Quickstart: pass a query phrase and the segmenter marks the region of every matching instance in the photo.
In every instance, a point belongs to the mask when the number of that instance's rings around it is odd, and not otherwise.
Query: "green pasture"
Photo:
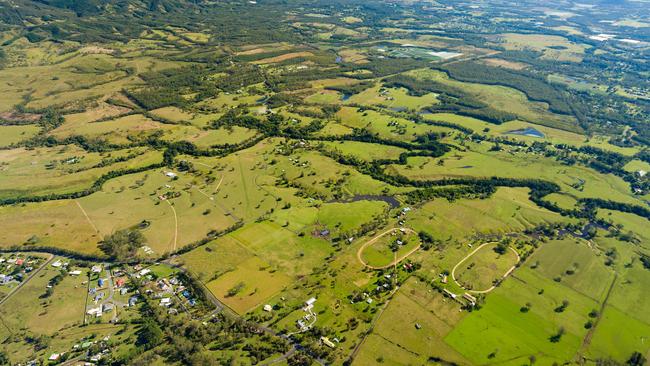
[[[496,281],[501,279],[505,273],[517,263],[517,257],[514,252],[508,249],[503,255],[495,252],[496,243],[481,247],[478,251],[462,262],[455,272],[456,279],[463,287],[467,289],[480,291],[489,289]]]
[[[14,126],[10,125],[6,126],[2,125],[0,128],[0,148],[7,147],[11,145],[16,144],[29,139],[35,136],[40,130],[39,126],[34,125]]]

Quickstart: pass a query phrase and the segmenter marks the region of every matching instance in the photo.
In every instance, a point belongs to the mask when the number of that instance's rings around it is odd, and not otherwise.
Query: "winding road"
[[[383,266],[374,266],[370,265],[363,260],[362,255],[365,248],[371,245],[375,242],[382,237],[395,231],[399,231],[403,229],[404,231],[413,234],[417,234],[414,230],[407,228],[394,228],[386,231],[376,236],[365,243],[361,246],[357,252],[357,258],[360,263],[366,267],[371,269],[378,270],[385,269],[393,266],[405,259],[411,255],[415,252],[420,249],[421,245],[419,245],[414,248],[400,257],[388,264]]]
[[[481,245],[475,249],[456,264],[452,270],[451,274],[454,281],[459,287],[466,291],[471,293],[482,294],[488,293],[495,289],[497,285],[494,285],[489,288],[485,290],[470,290],[463,287],[457,280],[455,276],[455,272],[457,268],[469,258],[485,246],[495,244],[494,242],[488,242],[490,243],[485,243]],[[509,276],[516,267],[516,263],[502,276],[502,280]],[[513,252],[514,252],[517,258],[517,264],[522,260],[519,255],[512,247],[507,247]]]

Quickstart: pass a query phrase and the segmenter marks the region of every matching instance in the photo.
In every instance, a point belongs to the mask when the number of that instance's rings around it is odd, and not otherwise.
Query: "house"
[[[160,301],[160,306],[164,306],[167,307],[171,306],[171,298],[162,298]]]
[[[112,303],[107,303],[102,305],[102,312],[109,312],[113,310],[114,306]]]
[[[102,266],[100,265],[94,265],[93,267],[92,265],[91,272],[96,273],[97,273],[101,272],[102,268]]]
[[[133,296],[129,298],[128,302],[128,306],[131,307],[135,305],[136,304],[138,299],[137,296]]]
[[[115,283],[116,283],[116,287],[122,287],[125,283],[125,279],[123,278],[118,278]]]
[[[309,299],[305,302],[306,307],[307,306],[314,306],[312,305],[316,302],[316,298],[314,297],[313,297]]]
[[[62,266],[62,262],[58,260],[51,264],[52,267],[58,268]]]
[[[92,308],[90,309],[85,313],[92,316],[93,315],[97,317],[101,316],[102,312],[101,306],[96,308]]]
[[[24,262],[24,259],[20,258],[16,260],[15,264],[18,266],[22,266]]]
[[[139,272],[140,276],[144,276],[150,273],[152,271],[148,268],[144,268],[146,269],[143,269]]]
[[[337,346],[327,337],[321,337],[320,339],[321,343],[325,345],[330,348],[334,348]]]
[[[175,178],[177,175],[173,172],[165,172],[165,176],[166,176],[170,178]]]
[[[57,353],[53,353],[48,359],[48,360],[53,361],[55,361],[59,359],[61,355],[62,354]]]
[[[104,285],[105,280],[101,278],[98,281],[98,285],[99,287],[103,287]]]
[[[69,271],[69,275],[76,276],[80,275],[82,272],[79,270],[75,270],[70,272]]]
[[[265,306],[264,304],[263,310],[267,312],[271,312],[272,310],[272,306],[270,304],[266,304]]]

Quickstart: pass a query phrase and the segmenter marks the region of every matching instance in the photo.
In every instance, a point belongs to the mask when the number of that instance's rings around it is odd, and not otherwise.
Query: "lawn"
[[[409,253],[420,245],[420,240],[417,234],[413,232],[402,233],[395,229],[393,231],[372,239],[374,241],[362,250],[361,257],[365,264],[376,267],[381,267],[387,265]],[[390,247],[395,245],[395,249]],[[402,244],[397,243],[400,240]]]

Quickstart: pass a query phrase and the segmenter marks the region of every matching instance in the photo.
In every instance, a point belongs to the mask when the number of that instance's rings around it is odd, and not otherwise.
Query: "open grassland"
[[[258,257],[252,257],[239,264],[235,269],[220,276],[214,280],[206,284],[207,288],[227,305],[238,313],[242,314],[248,312],[268,298],[278,292],[291,283],[291,278],[280,272],[275,271],[271,266]]]
[[[398,111],[405,110],[419,110],[425,107],[439,103],[435,94],[429,93],[422,96],[413,96],[409,95],[407,90],[403,88],[385,88],[380,84],[378,84],[350,97],[346,102],[365,105],[376,105]]]
[[[468,144],[468,151],[452,151],[440,158],[413,157],[408,159],[408,164],[404,166],[394,165],[391,169],[398,173],[414,179],[438,179],[446,177],[466,177],[470,176],[487,177],[496,176],[500,177],[544,179],[558,183],[564,192],[579,198],[590,197],[609,199],[622,202],[639,204],[639,199],[631,193],[629,186],[624,180],[613,175],[603,175],[589,168],[577,165],[567,166],[553,159],[544,157],[539,154],[531,154],[516,150],[495,152],[489,150],[488,144]]]
[[[105,140],[111,143],[122,144],[130,143],[129,136],[147,135],[159,130],[162,131],[173,129],[175,126],[158,122],[140,114],[134,114],[110,120],[94,122],[87,122],[80,119],[68,120],[61,126],[50,132],[51,135],[60,138],[65,138],[71,136],[80,135],[92,139],[100,139]]]
[[[376,323],[373,333],[365,340],[354,363],[360,365],[377,363],[380,357],[392,364],[408,364],[405,360],[413,360],[411,364],[424,364],[432,357],[460,364],[469,362],[442,340],[467,313],[460,312],[460,304],[446,298],[423,283],[415,279],[409,279],[400,289]],[[397,358],[403,354],[406,358]]]
[[[353,156],[368,161],[383,159],[397,159],[401,153],[406,152],[406,150],[398,147],[384,145],[352,141],[338,141],[336,142],[324,142],[324,145],[345,155]]]
[[[584,44],[580,44],[570,41],[566,38],[559,36],[540,34],[525,34],[507,33],[499,36],[498,40],[505,49],[512,50],[532,49],[543,53],[542,58],[545,59],[558,61],[581,62],[585,51],[591,46]]]
[[[377,237],[372,239],[367,246],[365,246],[360,254],[360,257],[364,264],[373,267],[381,267],[389,265],[395,261],[400,259],[417,249],[420,244],[420,240],[416,233],[412,232],[401,233],[396,228],[394,230],[382,233]]]
[[[84,214],[75,201],[53,201],[41,203],[31,203],[19,206],[5,206],[0,208],[0,245],[4,247],[22,245],[28,241],[38,245],[53,247],[76,251],[82,253],[98,253],[97,243],[101,238],[93,226],[89,223]]]
[[[416,231],[424,230],[442,239],[446,239],[450,237],[460,238],[477,233],[495,233],[521,230],[544,222],[558,222],[566,220],[562,216],[537,206],[528,199],[527,190],[519,188],[501,188],[491,197],[484,200],[469,200],[463,199],[453,202],[441,199],[435,200],[425,204],[408,217],[406,222]]]
[[[209,147],[229,144],[233,145],[240,143],[257,135],[256,131],[241,127],[234,127],[231,129],[222,128],[215,130],[212,129],[208,130],[201,129],[193,126],[175,126],[166,130],[162,137],[163,140],[172,142],[175,141],[187,141],[192,143],[201,148],[209,148]]]
[[[501,86],[462,82],[449,78],[447,74],[439,71],[422,69],[405,73],[421,80],[430,80],[460,89],[487,104],[497,110],[515,114],[523,120],[542,125],[573,131],[579,130],[573,117],[553,113],[549,111],[546,103],[530,101],[524,93],[512,88]]]
[[[63,147],[41,148],[30,150],[21,148],[12,150],[5,150],[0,152],[0,169],[3,173],[0,177],[0,197],[5,198],[29,195],[44,195],[52,193],[63,193],[79,191],[90,187],[96,179],[112,170],[126,169],[141,167],[160,162],[162,158],[161,153],[157,151],[146,151],[141,149],[117,151],[111,154],[88,153],[72,144]],[[119,156],[132,157],[126,161],[103,164]]]
[[[422,135],[430,132],[447,133],[453,132],[451,128],[435,126],[424,124],[419,124],[404,118],[397,117],[371,110],[362,111],[358,108],[350,107],[343,107],[337,114],[341,121],[341,124],[350,128],[355,128],[359,129],[364,128],[370,132],[379,136],[379,137],[391,140],[408,141],[412,141],[416,135]]]
[[[7,147],[21,142],[29,139],[36,135],[40,130],[39,126],[33,125],[26,125],[22,126],[0,126],[0,148]]]
[[[588,321],[588,313],[597,306],[597,302],[528,268],[520,268],[507,280],[488,296],[482,308],[464,318],[444,340],[473,363],[480,364],[490,362],[518,365],[527,361],[530,355],[535,355],[539,362],[547,363],[572,361],[578,350],[587,331],[583,326]],[[558,342],[553,342],[551,337],[560,333],[560,328],[565,329]],[[556,311],[565,299],[569,305],[561,312]],[[530,304],[525,312],[520,309]]]

